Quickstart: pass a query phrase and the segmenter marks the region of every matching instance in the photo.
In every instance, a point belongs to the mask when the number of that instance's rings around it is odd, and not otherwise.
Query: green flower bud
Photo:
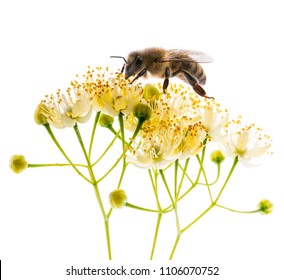
[[[43,104],[39,104],[36,109],[34,115],[34,119],[37,124],[41,125],[49,123],[47,121],[47,120],[46,116],[42,114],[43,108],[44,110],[44,106]]]
[[[109,194],[109,202],[111,206],[112,207],[116,209],[124,207],[127,201],[127,197],[125,191],[121,189],[117,189],[113,191]]]
[[[260,201],[258,206],[260,211],[264,214],[269,214],[271,213],[273,209],[273,205],[269,200],[265,199],[264,199]]]
[[[147,104],[141,103],[139,103],[134,106],[133,111],[134,116],[139,120],[145,120],[143,121],[150,119],[152,114],[152,110],[150,106]]]
[[[10,164],[9,162],[10,167],[13,171],[14,172],[18,174],[25,170],[28,166],[28,164],[23,155],[13,155],[10,160]]]
[[[211,161],[217,164],[219,164],[223,162],[225,158],[225,157],[220,150],[215,150],[217,151],[213,151],[210,156]]]
[[[144,87],[144,92],[143,97],[146,99],[152,99],[156,98],[157,99],[162,94],[159,91],[154,85],[150,84],[146,84]]]
[[[99,124],[103,127],[111,127],[114,121],[114,118],[110,116],[105,114],[101,114],[100,118],[99,119]]]

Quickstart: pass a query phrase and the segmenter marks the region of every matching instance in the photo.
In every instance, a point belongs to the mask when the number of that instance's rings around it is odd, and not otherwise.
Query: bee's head
[[[143,62],[143,58],[140,54],[139,52],[135,51],[133,52],[131,52],[128,56],[127,62],[125,68],[125,77],[128,78],[134,75],[139,73],[139,72],[142,68]]]

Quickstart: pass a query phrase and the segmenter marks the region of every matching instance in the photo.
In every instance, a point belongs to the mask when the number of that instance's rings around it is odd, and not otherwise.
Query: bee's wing
[[[207,54],[203,52],[197,51],[185,50],[171,49],[173,50],[169,50],[167,57],[164,59],[160,61],[163,62],[174,62],[185,61],[203,63],[209,63],[213,62],[213,58]]]
[[[193,59],[193,61],[201,63],[209,63],[213,62],[213,58],[209,55],[203,52],[197,51],[187,51],[188,56],[192,59]]]

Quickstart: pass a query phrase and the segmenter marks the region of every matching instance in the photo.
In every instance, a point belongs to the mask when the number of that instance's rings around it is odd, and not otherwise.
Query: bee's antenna
[[[110,58],[122,58],[127,65],[128,63],[127,61],[124,57],[120,56],[110,56]]]

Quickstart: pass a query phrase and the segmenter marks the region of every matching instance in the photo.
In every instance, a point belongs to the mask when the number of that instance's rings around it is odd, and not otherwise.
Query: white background
[[[225,1],[221,0],[209,1],[123,1],[28,1],[1,1],[0,7],[1,45],[0,61],[1,97],[0,177],[0,255],[4,279],[69,279],[64,271],[72,265],[77,267],[90,266],[95,268],[108,266],[149,267],[158,270],[160,265],[191,266],[220,266],[220,279],[283,279],[283,216],[284,212],[283,185],[283,92],[283,29],[284,23],[282,1]],[[101,220],[93,190],[72,171],[65,169],[30,169],[17,176],[9,170],[8,164],[11,154],[24,154],[30,163],[62,162],[62,157],[55,149],[43,128],[33,124],[33,111],[45,93],[53,93],[59,88],[65,89],[77,73],[83,74],[89,65],[109,65],[115,69],[121,66],[121,60],[110,60],[109,55],[126,55],[129,51],[152,46],[199,50],[214,56],[214,64],[203,65],[209,78],[205,90],[235,116],[242,115],[248,123],[254,122],[270,134],[273,140],[273,155],[267,158],[261,166],[247,169],[239,166],[222,198],[222,203],[239,209],[253,209],[260,199],[268,197],[274,204],[274,213],[268,216],[235,214],[217,209],[213,211],[183,235],[173,262],[167,261],[175,236],[173,218],[165,219],[157,246],[156,262],[148,262],[156,215],[141,213],[128,208],[114,212],[111,226],[114,262],[110,263],[106,261],[105,243]],[[135,180],[129,172],[124,182],[132,182],[124,187],[132,201],[155,208],[148,181]],[[67,149],[73,149],[72,131],[59,131],[59,137],[66,142]],[[102,197],[107,203],[107,192],[115,188],[110,180]]]

